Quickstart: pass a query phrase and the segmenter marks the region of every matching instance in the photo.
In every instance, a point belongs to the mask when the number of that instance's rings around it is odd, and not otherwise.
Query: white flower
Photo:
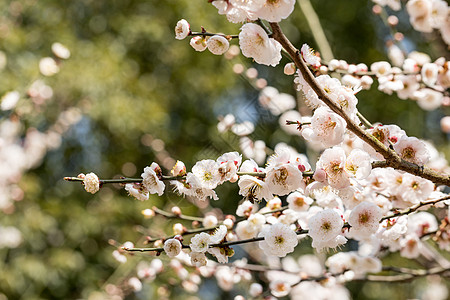
[[[256,237],[259,231],[257,227],[253,226],[249,222],[248,220],[245,220],[238,223],[235,229],[235,231],[239,239],[248,239]]]
[[[428,152],[424,143],[418,139],[414,137],[409,137],[403,136],[394,146],[394,150],[399,154],[401,158],[409,162],[414,163],[421,166],[428,162],[430,157]]]
[[[290,293],[291,289],[291,285],[286,282],[281,280],[276,280],[278,281],[271,281],[269,287],[273,296],[278,297],[282,297],[286,296]]]
[[[176,39],[181,40],[185,38],[189,35],[190,31],[190,26],[188,22],[184,19],[182,19],[178,21],[176,27],[175,26],[175,31]]]
[[[302,172],[295,166],[292,164],[289,163],[278,166],[272,168],[268,168],[266,178],[266,182],[271,193],[279,195],[286,195],[291,192],[301,187],[303,180]]]
[[[298,241],[296,233],[286,225],[279,223],[272,225],[268,225],[264,227],[259,236],[264,237],[264,240],[259,242],[259,247],[263,250],[266,255],[274,255],[280,257],[285,257],[287,253],[293,252],[298,243]]]
[[[270,22],[279,22],[283,19],[285,19],[292,13],[295,4],[295,0],[267,0],[263,6],[256,13],[258,17],[266,20]]]
[[[218,163],[213,160],[201,160],[196,163],[192,168],[192,173],[198,178],[200,182],[202,187],[210,189],[216,188],[220,180],[220,176],[218,170]]]
[[[260,230],[264,224],[265,224],[266,220],[265,216],[259,213],[257,213],[250,215],[250,216],[247,220],[249,225],[254,227],[258,230]]]
[[[216,226],[218,224],[218,220],[216,216],[214,215],[206,215],[203,220],[202,225],[207,228]]]
[[[228,263],[228,257],[225,249],[221,247],[213,247],[208,249],[208,253],[209,253],[216,257],[219,263]]]
[[[236,120],[235,119],[234,115],[230,114],[227,114],[226,116],[220,119],[219,118],[220,122],[217,124],[217,128],[220,133],[226,132],[228,130],[234,125]]]
[[[238,184],[240,189],[239,194],[243,196],[252,202],[256,201],[260,201],[264,198],[267,202],[274,197],[273,196],[267,184],[263,181],[254,176],[244,175],[240,177]]]
[[[218,9],[218,13],[223,15],[224,13],[227,17],[228,21],[233,23],[237,23],[244,22],[248,20],[255,20],[259,17],[254,13],[258,10],[263,6],[266,1],[264,0],[234,0],[228,1],[216,0],[211,3]]]
[[[381,61],[371,64],[370,68],[372,72],[374,72],[377,77],[380,77],[389,75],[391,71],[391,66],[388,62],[384,61]]]
[[[250,215],[251,214],[256,212],[258,208],[257,205],[247,200],[243,201],[238,207],[236,211],[236,215],[241,217]]]
[[[309,207],[313,202],[313,199],[304,195],[303,195],[299,192],[294,192],[290,194],[289,194],[286,200],[288,200],[287,201],[289,205],[289,209],[299,212],[303,211],[307,211]]]
[[[416,91],[413,95],[416,100],[417,98],[417,103],[422,109],[430,111],[439,108],[442,104],[444,97],[442,93],[431,89],[426,88]]]
[[[377,235],[381,240],[383,245],[389,246],[390,251],[395,251],[400,249],[400,237],[407,232],[407,228],[408,220],[407,216],[401,216],[397,218],[392,218],[388,220],[383,221],[380,226],[378,230]]]
[[[237,152],[229,152],[222,155],[217,159],[217,163],[219,164],[218,171],[220,175],[220,183],[223,183],[225,181],[232,180],[236,181],[237,179],[237,171],[242,161],[242,155],[241,155]]]
[[[273,39],[269,37],[262,27],[253,23],[247,23],[241,27],[241,31],[239,35],[239,44],[243,55],[247,57],[252,58],[258,63],[266,65],[276,66],[281,59],[281,44]]]
[[[320,59],[320,57],[316,56],[313,49],[308,46],[310,45],[304,44],[302,45],[301,52],[302,56],[306,62],[308,64],[314,67],[315,68],[319,68],[321,64]]]
[[[251,297],[256,297],[262,294],[263,290],[263,288],[261,284],[257,283],[252,283],[249,288],[249,293]]]
[[[418,237],[414,235],[407,235],[405,238],[401,239],[400,244],[401,249],[400,250],[400,255],[407,258],[412,259],[417,258],[420,256],[422,247],[423,247],[422,243]]]
[[[50,57],[43,57],[39,62],[39,69],[42,75],[47,76],[52,76],[56,74],[60,71],[60,69],[58,65],[54,59]]]
[[[94,194],[99,191],[100,188],[99,183],[99,179],[97,175],[93,173],[89,173],[85,175],[84,182],[84,187],[87,192]]]
[[[2,98],[1,100],[1,104],[0,109],[4,111],[13,109],[16,105],[20,98],[20,93],[17,91],[13,91],[6,93]]]
[[[340,143],[344,140],[344,135],[346,128],[346,124],[345,120],[338,115],[332,112],[328,107],[322,106],[315,110],[313,116],[311,120],[311,126],[305,126],[301,132],[304,138],[308,141],[315,143],[321,143],[323,147],[331,147]]]
[[[312,246],[319,250],[325,247],[333,248],[346,241],[346,239],[340,235],[342,231],[342,229],[344,222],[338,212],[332,209],[327,209],[317,213],[308,220],[308,226],[309,230],[308,234],[313,240]]]
[[[186,174],[186,169],[185,164],[181,161],[178,160],[174,166],[171,171],[172,176],[182,176]]]
[[[202,232],[200,233],[195,235],[191,240],[190,247],[192,251],[197,252],[206,252],[208,249],[210,243],[211,237],[210,235],[204,232]]]
[[[142,290],[142,282],[136,277],[131,277],[128,281],[128,285],[130,286],[133,291],[138,292]]]
[[[189,172],[186,176],[186,185],[189,187],[184,190],[179,184],[177,187],[179,191],[183,191],[187,195],[193,196],[201,200],[206,200],[208,197],[215,200],[219,199],[217,195],[213,189],[208,187],[208,181],[204,181],[209,180],[207,175],[207,178],[203,181],[194,174]],[[211,184],[212,180],[209,183]]]
[[[53,53],[58,57],[62,59],[67,59],[69,58],[71,54],[69,49],[65,46],[60,43],[56,42],[57,43],[53,43],[51,47]]]
[[[214,35],[208,39],[206,43],[208,50],[212,53],[216,55],[221,55],[226,52],[229,48],[229,44],[228,40],[224,37],[219,35]]]
[[[164,246],[164,250],[168,256],[168,257],[172,258],[180,254],[182,247],[181,242],[177,239],[169,239],[165,241]]]
[[[195,36],[190,40],[190,44],[196,51],[200,52],[204,51],[207,47],[206,40],[201,36]]]
[[[434,184],[430,181],[408,173],[402,174],[401,184],[397,187],[396,192],[396,196],[400,198],[404,203],[396,202],[397,207],[404,208],[417,204],[421,201],[426,200],[430,195],[434,189]]]
[[[210,237],[209,244],[217,244],[221,242],[225,237],[227,233],[227,229],[225,225],[220,225],[213,233]]]
[[[0,249],[5,248],[16,248],[22,243],[23,239],[22,234],[16,227],[10,226],[0,226]]]
[[[370,158],[370,155],[366,152],[359,149],[355,149],[347,156],[345,164],[345,170],[348,174],[357,179],[364,179],[369,176],[372,169]]]
[[[345,152],[342,148],[338,147],[334,147],[325,150],[322,154],[317,164],[317,168],[321,168],[326,172],[329,185],[334,188],[339,189],[349,187],[350,183],[348,174],[345,169],[345,165],[346,159]]]
[[[439,71],[439,67],[437,64],[433,63],[427,63],[422,66],[421,72],[422,80],[426,85],[430,86],[434,86],[437,80]]]
[[[144,172],[140,175],[143,179],[142,183],[147,190],[152,194],[156,193],[160,196],[164,193],[165,185],[159,178],[161,174],[161,169],[157,163],[153,162],[150,167],[148,167],[144,168]]]
[[[191,260],[191,264],[196,267],[199,267],[206,266],[207,262],[207,260],[204,252],[191,252],[190,255]]]
[[[376,204],[366,201],[359,204],[354,208],[352,210],[349,217],[348,222],[351,226],[350,232],[352,236],[359,240],[363,240],[369,238],[371,234],[373,234],[377,232],[382,215],[382,211]]]
[[[296,108],[296,100],[292,95],[284,93],[279,93],[277,89],[271,86],[267,86],[260,92],[259,101],[262,106],[270,111],[273,115],[277,116],[286,111],[292,109]]]
[[[236,123],[231,126],[231,131],[235,134],[239,136],[246,136],[250,134],[254,131],[255,127],[253,123],[250,121],[245,121],[241,123]]]
[[[421,236],[426,233],[431,232],[438,230],[439,226],[434,215],[427,212],[423,211],[421,212],[415,213],[408,216],[408,233],[410,233],[420,237]]]
[[[131,197],[132,196],[141,201],[144,201],[149,199],[149,194],[145,187],[141,184],[137,183],[130,183],[125,185],[125,189],[128,193]]]

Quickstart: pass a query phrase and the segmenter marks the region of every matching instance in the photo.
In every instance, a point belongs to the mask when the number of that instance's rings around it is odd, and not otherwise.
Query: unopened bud
[[[284,74],[288,75],[292,75],[295,74],[296,68],[294,63],[292,62],[287,64],[286,64],[284,68]]]
[[[181,215],[181,209],[177,206],[173,206],[175,207],[172,207],[171,211],[174,215],[179,216]]]

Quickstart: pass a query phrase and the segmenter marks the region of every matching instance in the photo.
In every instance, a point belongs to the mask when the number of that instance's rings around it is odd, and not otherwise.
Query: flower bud
[[[284,74],[289,75],[293,75],[295,73],[296,69],[295,65],[292,61],[291,63],[286,64],[284,68]]]

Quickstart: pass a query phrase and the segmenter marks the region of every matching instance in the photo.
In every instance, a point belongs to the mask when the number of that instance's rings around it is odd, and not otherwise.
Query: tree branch
[[[426,167],[419,166],[401,159],[397,153],[394,150],[387,147],[372,135],[368,133],[351,119],[341,108],[338,104],[333,101],[326,93],[324,89],[317,83],[314,76],[311,72],[302,58],[298,49],[296,49],[283,33],[278,23],[270,23],[273,33],[272,35],[274,39],[278,41],[291,57],[297,67],[300,71],[303,77],[317,95],[319,99],[323,101],[331,110],[343,118],[347,123],[347,128],[361,139],[367,143],[385,158],[387,166],[404,171],[429,180],[435,183],[450,186],[450,175],[440,174]]]

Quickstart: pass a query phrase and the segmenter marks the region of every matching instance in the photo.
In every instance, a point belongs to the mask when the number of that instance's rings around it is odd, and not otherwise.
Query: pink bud
[[[327,177],[327,175],[325,171],[326,170],[321,169],[317,169],[319,170],[316,170],[313,176],[313,179],[319,182],[325,182]]]

